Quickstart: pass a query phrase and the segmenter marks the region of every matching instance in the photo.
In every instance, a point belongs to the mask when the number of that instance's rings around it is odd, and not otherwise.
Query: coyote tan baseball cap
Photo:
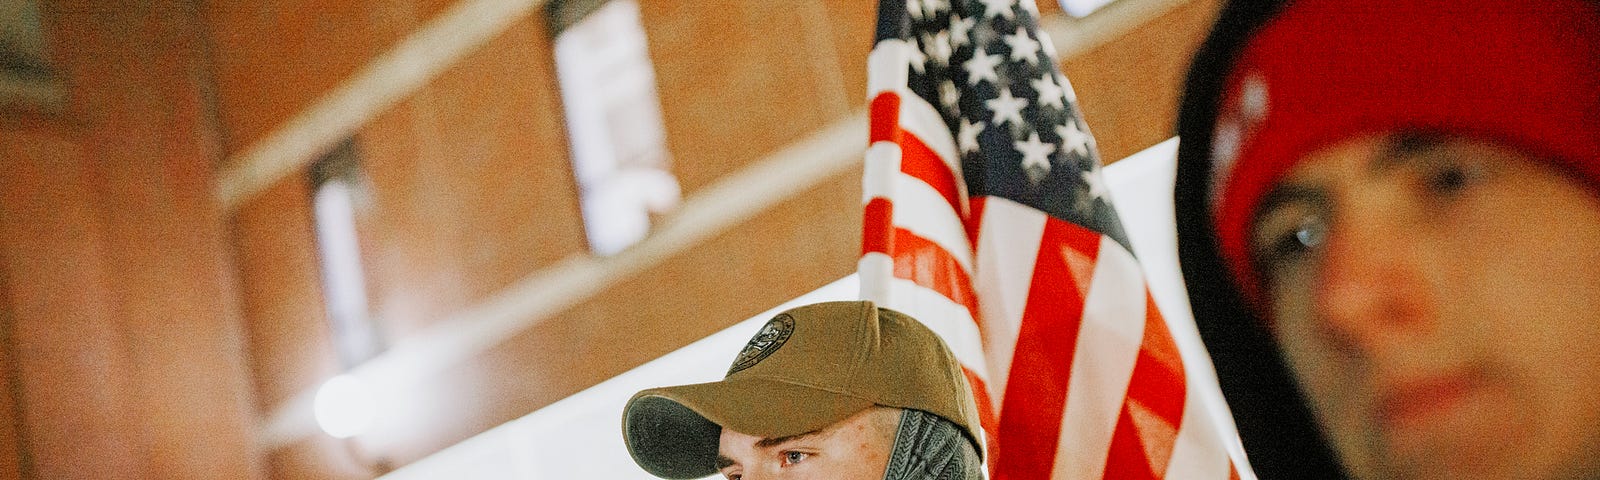
[[[624,409],[623,432],[630,454],[643,469],[665,479],[701,478],[718,472],[715,463],[722,428],[771,439],[817,431],[873,405],[921,410],[938,415],[960,426],[981,453],[977,409],[959,364],[939,336],[909,316],[862,301],[820,303],[791,309],[775,316],[741,349],[723,381],[648,389],[635,394]]]

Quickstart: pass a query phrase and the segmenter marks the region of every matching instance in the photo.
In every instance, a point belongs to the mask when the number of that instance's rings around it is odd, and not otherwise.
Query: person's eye
[[[723,476],[728,480],[739,480],[742,478],[742,474],[734,473],[728,473],[724,472]]]
[[[1276,234],[1268,247],[1268,256],[1279,262],[1291,262],[1299,260],[1322,247],[1325,242],[1327,233],[1327,227],[1324,221],[1318,216],[1307,216],[1302,218],[1290,227]]]
[[[1328,231],[1327,223],[1319,216],[1309,216],[1302,219],[1293,231],[1288,233],[1281,241],[1280,249],[1287,255],[1302,255],[1319,249],[1325,244]]]
[[[787,451],[783,453],[783,463],[786,465],[792,465],[797,464],[809,458],[810,454],[796,451]]]
[[[1265,259],[1273,263],[1297,260],[1322,247],[1326,240],[1327,232],[1326,222],[1319,216],[1304,216],[1291,224],[1285,225],[1279,229],[1270,233],[1263,252]]]
[[[1256,262],[1271,278],[1282,272],[1303,265],[1323,248],[1327,240],[1329,227],[1323,216],[1310,214],[1300,215],[1276,215],[1259,225],[1253,248]]]

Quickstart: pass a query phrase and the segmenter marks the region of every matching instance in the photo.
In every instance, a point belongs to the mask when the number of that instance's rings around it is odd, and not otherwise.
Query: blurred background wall
[[[376,477],[527,414],[853,272],[860,247],[860,155],[866,145],[864,76],[877,5],[873,1],[483,0],[228,1],[2,0],[0,9],[0,223],[0,479],[366,479]],[[1119,159],[1171,137],[1182,72],[1218,9],[1217,0],[1120,0],[1078,19],[1051,0],[1037,1],[1104,159]],[[341,373],[359,379],[384,412],[342,439],[317,424],[317,392]]]

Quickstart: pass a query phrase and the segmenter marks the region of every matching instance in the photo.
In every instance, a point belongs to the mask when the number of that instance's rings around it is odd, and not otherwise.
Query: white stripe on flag
[[[893,201],[893,187],[896,177],[901,175],[899,171],[902,158],[902,151],[899,145],[886,141],[878,141],[869,146],[864,156],[862,204],[866,204],[874,198],[882,198]]]
[[[1146,316],[1146,292],[1141,269],[1134,258],[1118,244],[1102,235],[1095,271],[1085,300],[1082,321],[1073,360],[1060,430],[1061,437],[1051,478],[1059,480],[1102,479],[1112,438],[1127,391],[1142,340]]]
[[[936,244],[948,252],[970,276],[972,272],[972,250],[964,228],[957,214],[939,192],[921,180],[897,171],[894,180],[894,204],[893,225],[910,231]]]
[[[1178,431],[1165,478],[1175,480],[1198,478],[1223,479],[1229,476],[1230,461],[1217,423],[1204,404],[1200,384],[1188,380],[1182,424]],[[1186,371],[1193,368],[1186,364]]]
[[[870,96],[884,91],[906,92],[908,83],[911,46],[906,41],[899,39],[885,39],[877,43],[869,54],[868,63],[868,90]]]
[[[987,197],[985,201],[976,241],[976,271],[974,287],[981,299],[979,306],[985,335],[992,405],[1002,406],[1020,323],[1025,309],[1040,243],[1047,217],[1040,211],[1000,197]]]
[[[977,324],[965,306],[952,301],[939,292],[923,287],[910,280],[894,278],[891,286],[893,301],[889,308],[909,314],[926,325],[943,339],[959,361],[970,369],[987,383],[986,363],[982,349],[982,341]]]
[[[862,299],[871,301],[878,305],[891,305],[894,299],[892,295],[893,259],[884,253],[876,252],[867,252],[858,261],[859,288]]]

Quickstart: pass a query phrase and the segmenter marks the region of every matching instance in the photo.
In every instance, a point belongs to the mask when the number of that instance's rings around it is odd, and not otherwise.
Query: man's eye
[[[1320,216],[1310,216],[1302,220],[1294,231],[1289,234],[1285,240],[1285,248],[1292,249],[1297,253],[1307,252],[1318,249],[1325,243],[1327,234],[1327,225]]]
[[[1273,262],[1291,261],[1298,259],[1304,255],[1318,249],[1325,243],[1327,234],[1327,224],[1318,216],[1307,216],[1302,218],[1292,226],[1273,235],[1272,239],[1265,250],[1266,260]]]
[[[803,461],[809,457],[808,453],[789,451],[784,453],[784,464],[789,465],[797,464]]]
[[[1323,215],[1301,213],[1295,214],[1276,215],[1259,225],[1252,250],[1257,267],[1271,280],[1304,267],[1319,254],[1324,247],[1329,233],[1329,227]]]

